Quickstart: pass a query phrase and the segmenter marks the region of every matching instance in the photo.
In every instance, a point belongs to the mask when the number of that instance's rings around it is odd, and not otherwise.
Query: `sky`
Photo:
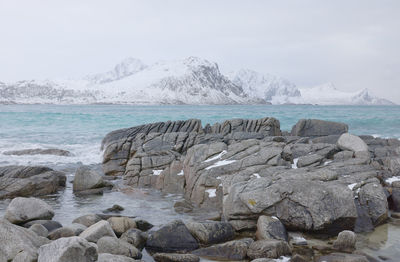
[[[233,0],[140,0],[0,0],[0,81],[9,82],[26,79],[77,78],[88,74],[108,71],[117,63],[127,57],[135,57],[149,64],[162,60],[181,59],[190,56],[198,56],[218,63],[223,72],[245,68],[286,78],[300,87],[309,87],[330,82],[342,91],[354,91],[367,88],[375,95],[400,103],[400,1],[396,0],[326,0],[294,0],[290,1],[246,0],[239,1]]]

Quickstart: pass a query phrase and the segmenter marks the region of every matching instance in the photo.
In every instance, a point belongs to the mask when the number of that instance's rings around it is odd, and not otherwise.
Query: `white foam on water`
[[[216,196],[216,189],[208,189],[204,191],[208,193],[208,197],[211,198],[217,197]]]
[[[225,150],[222,151],[222,152],[215,156],[209,158],[204,161],[205,162],[209,162],[219,159],[228,152]]]
[[[236,160],[221,160],[206,168],[205,169],[207,170],[217,167],[226,165],[236,162]]]
[[[290,261],[290,257],[281,256],[280,258],[274,259],[273,260],[273,261],[278,262],[289,262]]]
[[[103,153],[100,149],[100,144],[51,144],[29,143],[17,143],[10,141],[0,139],[0,166],[11,165],[40,165],[51,166],[71,164],[86,164],[84,165],[98,164],[102,162],[102,157]],[[15,151],[24,150],[27,149],[60,149],[69,151],[73,156],[43,155],[45,154],[27,155],[5,155],[4,152],[9,151]]]

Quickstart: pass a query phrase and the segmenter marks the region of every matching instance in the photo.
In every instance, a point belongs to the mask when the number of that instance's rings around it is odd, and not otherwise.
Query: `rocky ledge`
[[[200,120],[153,123],[112,132],[105,137],[102,144],[104,149],[103,168],[107,175],[122,176],[126,184],[138,187],[153,187],[166,192],[185,194],[187,205],[220,212],[222,220],[230,223],[237,232],[252,232],[256,230],[259,217],[264,215],[278,218],[287,230],[329,235],[335,235],[344,230],[359,232],[372,231],[376,226],[385,222],[388,216],[389,206],[398,208],[399,195],[396,181],[400,171],[400,141],[396,139],[383,139],[370,136],[357,136],[349,134],[347,124],[311,119],[302,119],[293,127],[291,132],[281,131],[279,120],[270,117],[256,120],[235,119],[202,127]]]

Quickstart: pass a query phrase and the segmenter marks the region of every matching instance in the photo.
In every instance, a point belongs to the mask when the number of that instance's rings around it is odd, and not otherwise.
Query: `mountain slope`
[[[325,84],[310,88],[304,88],[300,89],[301,95],[305,103],[313,104],[328,105],[394,105],[394,103],[388,100],[375,97],[371,95],[368,89],[364,89],[360,91],[352,92],[346,92],[336,89],[332,83]]]
[[[277,104],[319,104],[323,105],[344,104],[368,105],[375,104],[381,105],[394,104],[389,101],[372,96],[368,90],[350,93],[337,90],[331,84],[305,89],[300,89],[294,84],[287,80],[270,75],[264,75],[248,69],[243,69],[227,76],[221,73],[217,64],[197,57],[190,57],[185,59],[165,62],[159,62],[148,66],[138,59],[129,58],[116,65],[113,69],[105,73],[90,75],[82,79],[72,80],[37,80],[21,81],[13,83],[0,83],[0,104],[20,103],[31,104],[39,103],[62,104],[83,104],[102,103],[125,104],[262,104],[268,103]]]

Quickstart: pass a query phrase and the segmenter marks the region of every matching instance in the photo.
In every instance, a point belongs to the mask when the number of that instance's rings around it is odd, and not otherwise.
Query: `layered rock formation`
[[[166,192],[183,193],[186,199],[195,206],[220,211],[224,220],[229,221],[236,231],[255,230],[258,217],[264,215],[273,216],[279,219],[288,230],[297,230],[318,233],[336,234],[342,230],[369,231],[386,220],[388,214],[387,187],[391,186],[385,180],[400,173],[399,140],[382,139],[365,136],[360,137],[347,135],[348,128],[346,124],[316,120],[301,120],[293,127],[291,135],[282,136],[279,121],[273,118],[265,118],[257,120],[236,119],[202,127],[199,120],[154,123],[112,132],[103,139],[104,154],[103,167],[106,175],[122,175],[127,185],[141,187],[153,187]]]

